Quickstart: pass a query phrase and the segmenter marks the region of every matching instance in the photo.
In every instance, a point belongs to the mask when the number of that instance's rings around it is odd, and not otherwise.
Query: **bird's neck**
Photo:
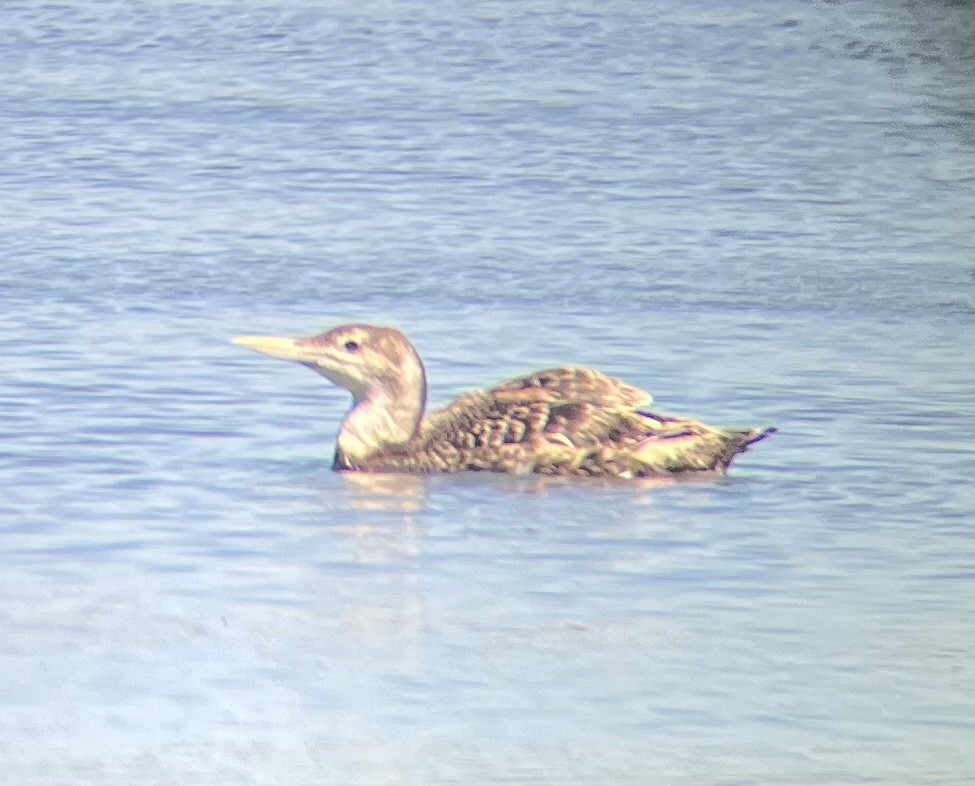
[[[407,444],[416,435],[425,405],[425,380],[419,386],[391,385],[376,386],[360,399],[355,400],[353,408],[344,419],[339,432],[337,441],[336,466],[343,469],[354,469],[381,453]]]

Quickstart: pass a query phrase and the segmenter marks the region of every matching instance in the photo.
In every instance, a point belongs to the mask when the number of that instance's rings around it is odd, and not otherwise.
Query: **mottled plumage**
[[[647,413],[651,394],[592,369],[575,367],[553,368],[512,380],[485,391],[469,393],[424,418],[426,379],[420,356],[402,333],[395,329],[358,324],[346,325],[309,338],[241,337],[234,342],[271,356],[303,363],[353,393],[353,406],[340,427],[334,465],[336,469],[382,472],[397,471],[426,473],[478,470],[523,474],[590,475],[626,478],[694,472],[725,472],[734,457],[775,429],[718,429],[696,421]]]

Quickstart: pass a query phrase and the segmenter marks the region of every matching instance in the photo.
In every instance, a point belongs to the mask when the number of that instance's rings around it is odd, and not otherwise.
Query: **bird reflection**
[[[396,513],[415,513],[422,509],[427,498],[427,489],[428,477],[404,473],[342,473],[343,484],[350,492],[349,504],[354,510]]]

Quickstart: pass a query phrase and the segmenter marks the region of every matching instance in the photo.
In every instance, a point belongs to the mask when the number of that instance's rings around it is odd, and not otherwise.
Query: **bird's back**
[[[643,410],[653,399],[646,391],[588,368],[560,367],[509,380],[489,390],[466,394],[426,417],[413,441],[384,452],[370,461],[366,469],[435,472],[481,470],[521,474],[578,475],[629,477],[696,471],[724,471],[735,454],[760,437],[757,431],[718,430],[695,421],[651,415]]]

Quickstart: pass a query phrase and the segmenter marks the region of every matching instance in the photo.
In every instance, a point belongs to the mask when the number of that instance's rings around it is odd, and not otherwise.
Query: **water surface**
[[[4,4],[0,93],[0,434],[0,760],[6,781],[23,784],[151,783],[965,784],[972,781],[972,8],[964,3],[728,3],[320,4],[300,2],[55,3],[27,0]],[[329,472],[334,435],[348,398],[310,373],[228,345],[233,333],[307,333],[351,319],[398,325],[414,339],[428,366],[432,402],[548,363],[590,363],[653,391],[660,409],[733,425],[778,424],[781,432],[742,458],[729,479],[707,483],[605,485],[508,477],[360,478]]]

